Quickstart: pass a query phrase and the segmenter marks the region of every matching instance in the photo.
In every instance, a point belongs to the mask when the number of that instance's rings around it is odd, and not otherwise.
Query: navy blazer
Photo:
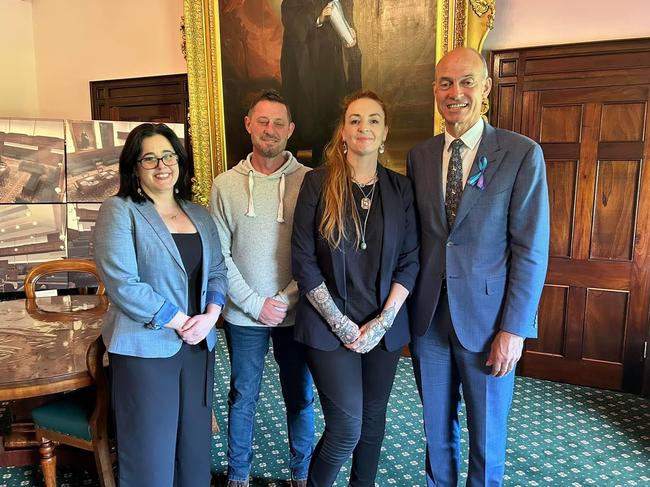
[[[414,183],[421,235],[420,259],[422,271],[409,302],[414,334],[422,336],[431,324],[440,294],[442,281],[446,278],[447,292],[453,326],[460,343],[467,349],[474,352],[487,351],[496,332],[502,330],[524,337],[535,337],[537,333],[537,309],[547,270],[549,243],[549,206],[544,157],[540,146],[527,137],[486,124],[470,175],[478,174],[478,162],[482,156],[487,159],[483,190],[467,183],[462,194],[453,228],[448,229],[442,187],[442,153],[444,146],[444,134],[434,137],[414,147],[407,156],[407,173]]]
[[[186,313],[188,309],[188,278],[179,252],[169,231],[151,202],[135,203],[129,198],[111,197],[101,205],[95,228],[95,262],[112,304],[104,320],[102,334],[108,350],[113,353],[148,358],[171,357],[181,349],[182,341],[175,330],[169,328],[153,329],[147,327],[148,322],[162,326],[169,322],[179,309]],[[223,304],[227,288],[227,273],[215,224],[205,208],[190,202],[181,202],[181,207],[197,229],[202,243],[202,259],[200,309],[203,313],[208,303]],[[216,342],[216,331],[214,327],[206,338],[208,348],[212,351]]]
[[[297,306],[295,328],[295,339],[311,347],[326,351],[335,350],[342,343],[304,295],[324,281],[339,310],[346,315],[346,283],[344,246],[333,249],[318,231],[324,208],[322,192],[326,169],[320,168],[306,174],[299,194],[295,211],[292,239],[292,271],[300,290],[300,298]],[[418,260],[418,237],[412,185],[408,178],[378,164],[377,172],[383,213],[383,242],[381,254],[379,294],[382,304],[386,300],[393,282],[399,283],[410,292],[414,286],[419,267]],[[407,305],[399,311],[391,328],[384,337],[386,348],[391,351],[399,349],[410,341]]]

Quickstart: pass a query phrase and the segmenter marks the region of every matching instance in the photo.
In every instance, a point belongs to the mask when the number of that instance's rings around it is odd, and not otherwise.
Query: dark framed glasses
[[[137,161],[141,166],[144,169],[150,170],[158,167],[160,161],[162,161],[165,166],[175,166],[178,162],[178,154],[170,152],[165,154],[161,157],[157,157],[153,155],[148,155],[142,158]]]

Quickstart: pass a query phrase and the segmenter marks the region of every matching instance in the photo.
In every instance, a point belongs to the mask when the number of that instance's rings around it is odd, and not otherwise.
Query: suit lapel
[[[145,203],[134,205],[135,207],[150,224],[154,232],[160,239],[163,244],[170,253],[183,272],[185,271],[180,254],[174,241],[169,231],[165,225],[162,219],[151,202],[147,201]]]
[[[428,179],[423,187],[431,188],[431,195],[433,211],[433,223],[443,229],[447,233],[447,221],[446,217],[442,176],[442,159],[444,147],[444,135],[440,135],[433,138],[430,147],[433,162],[429,171],[425,171],[425,174]]]
[[[390,278],[392,278],[391,257],[395,252],[395,247],[400,239],[398,238],[401,234],[397,225],[402,214],[402,202],[390,181],[386,169],[382,166],[378,164],[378,180],[383,217],[383,231],[380,268],[380,276],[388,276],[389,279],[380,279],[380,295],[387,295],[388,291],[387,286],[390,285]]]
[[[470,171],[470,177],[478,172],[478,162],[482,156],[486,157],[488,162],[483,174],[484,180],[484,186],[483,190],[477,187],[466,184],[462,194],[453,229],[457,227],[472,209],[490,183],[505,155],[506,151],[500,148],[496,135],[495,129],[490,125],[486,123],[481,141]]]

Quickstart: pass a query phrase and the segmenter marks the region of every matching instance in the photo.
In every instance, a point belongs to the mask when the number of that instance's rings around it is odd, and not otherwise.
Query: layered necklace
[[[366,239],[365,240],[368,219],[375,193],[377,178],[377,173],[366,183],[360,183],[353,179],[353,181],[362,193],[362,197],[360,203],[361,208],[366,211],[365,217],[363,220],[363,224],[361,230],[361,241],[359,247],[362,250],[366,250],[367,246]],[[360,213],[355,201],[354,208],[358,218],[361,221]],[[366,194],[365,187],[373,184],[370,190]]]

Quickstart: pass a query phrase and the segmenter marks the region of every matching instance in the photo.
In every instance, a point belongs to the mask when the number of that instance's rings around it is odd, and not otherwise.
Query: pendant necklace
[[[366,250],[367,246],[366,240],[365,240],[367,224],[376,186],[376,180],[373,185],[371,190],[366,194],[363,189],[367,184],[362,185],[355,181],[355,183],[361,192],[363,196],[360,202],[361,209],[366,210],[366,213],[363,225],[361,229],[361,241],[359,246],[361,250]],[[361,220],[360,214],[355,201],[354,206],[358,219]]]
[[[377,176],[376,172],[371,179],[366,183],[361,183],[353,179],[354,182],[361,191],[363,196],[360,203],[362,209],[369,210],[371,206],[372,202],[372,194],[374,193],[374,182],[376,182]],[[367,195],[364,190],[365,186],[370,185],[368,184],[373,184],[372,189]]]

